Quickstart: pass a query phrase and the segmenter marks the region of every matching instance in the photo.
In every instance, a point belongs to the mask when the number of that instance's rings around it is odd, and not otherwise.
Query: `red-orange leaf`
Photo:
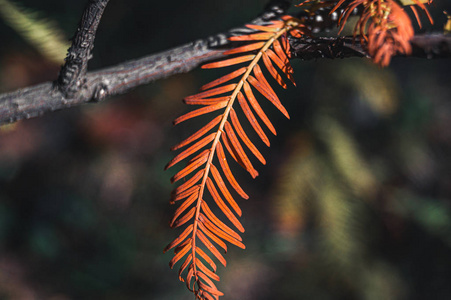
[[[214,279],[212,280],[220,281],[220,280],[219,276],[205,266],[201,261],[202,260],[196,260],[196,266],[199,267],[200,271],[202,271],[208,277]]]
[[[219,102],[224,102],[229,100],[231,98],[228,96],[225,97],[209,98],[204,99],[204,98],[185,99],[183,100],[185,104],[192,105],[210,105],[215,104]]]
[[[219,228],[225,232],[238,240],[242,240],[238,233],[235,232],[235,231],[225,224],[214,215],[207,204],[204,201],[201,205],[202,210],[205,214],[204,216],[201,212],[200,217],[201,215],[205,222],[210,222],[216,224]]]
[[[184,280],[181,276],[183,272],[189,264],[191,262],[192,258],[191,254],[190,256],[189,254],[186,259],[182,265],[179,270],[178,276],[180,281],[184,281]]]
[[[202,223],[198,223],[199,230],[200,230],[208,237],[218,245],[222,248],[224,249],[224,253],[228,252],[227,251],[227,245],[220,239],[215,235],[210,232]]]
[[[273,33],[279,30],[281,28],[278,26],[266,26],[251,24],[246,24],[245,26],[251,29],[257,30],[260,31],[269,32]]]
[[[230,84],[225,86],[219,87],[206,91],[193,95],[186,97],[185,100],[197,99],[201,99],[226,93],[231,91],[234,90],[237,84]]]
[[[280,75],[275,69],[266,53],[263,53],[262,58],[265,65],[267,69],[272,76],[282,87],[286,89],[287,87],[287,86]]]
[[[221,84],[229,81],[245,73],[247,69],[246,67],[243,67],[239,69],[222,77],[202,86],[200,89],[202,91],[212,88]]]
[[[196,207],[192,207],[192,209],[182,217],[172,224],[174,225],[170,227],[176,228],[183,225],[184,224],[188,221],[194,216],[196,209]]]
[[[204,69],[218,68],[230,66],[237,64],[243,63],[254,59],[255,55],[244,55],[242,56],[241,56],[216,62],[206,64],[201,67]]]
[[[260,83],[271,96],[272,96],[270,100],[288,119],[289,117],[288,113],[285,108],[281,103],[279,99],[276,94],[267,81],[258,65],[257,64],[253,70],[256,77],[258,83]],[[248,79],[252,80],[251,78]]]
[[[242,212],[238,205],[233,198],[227,188],[217,168],[212,164],[211,164],[210,168],[214,179],[221,191],[225,198],[238,215],[241,216]]]
[[[219,296],[223,296],[224,294],[218,290],[217,289],[213,282],[204,274],[205,273],[200,272],[197,274],[209,285],[207,285],[200,281],[198,281],[198,283],[202,290],[204,290],[211,294]]]
[[[266,164],[266,161],[263,156],[249,139],[241,125],[235,112],[232,107],[230,111],[230,115],[233,126],[236,131],[237,135],[240,137],[243,142],[262,164]]]
[[[433,25],[434,23],[433,19],[425,5],[421,1],[417,0],[413,0],[413,2],[421,8],[426,14],[431,24]],[[431,4],[432,0],[431,0],[427,3],[430,4]],[[421,29],[421,23],[419,23],[420,27]],[[411,6],[412,8],[413,10],[413,6]]]
[[[204,170],[199,170],[195,175],[181,185],[176,188],[171,194],[172,195],[176,195],[180,193],[181,193],[189,188],[199,181],[204,173]],[[172,202],[171,200],[171,204],[174,204],[173,200]]]
[[[256,79],[250,75],[248,79],[251,84],[264,96],[278,108],[288,119],[290,118],[287,111],[286,110],[280,102],[280,101],[277,96],[271,88],[268,88],[268,86],[261,82],[260,82]]]
[[[258,43],[254,43],[246,45],[232,49],[228,50],[223,53],[225,55],[229,55],[234,54],[247,52],[252,51],[259,49],[260,49],[264,46],[265,42],[256,42]]]
[[[174,254],[176,254],[182,250],[185,246],[185,245],[189,244],[192,239],[190,238],[188,239],[187,239],[179,245],[174,249]]]
[[[200,156],[196,159],[191,160],[189,164],[183,169],[176,174],[171,178],[171,182],[173,183],[186,176],[198,168],[207,161],[210,150],[208,149],[207,149],[202,152]]]
[[[239,185],[231,172],[230,168],[225,157],[225,154],[222,146],[220,142],[219,141],[216,148],[217,154],[217,156],[225,176],[228,180],[229,182],[235,190],[242,198],[246,199],[250,198],[249,197],[242,189]]]
[[[198,192],[199,188],[199,185],[195,185],[190,188],[185,190],[185,191],[175,194],[172,194],[171,201],[172,202],[180,201],[181,200],[188,197],[193,194]]]
[[[193,225],[191,223],[182,233],[182,234],[165,247],[163,251],[164,253],[176,246],[186,239],[193,229]]]
[[[271,20],[270,23],[272,23],[273,26],[282,27],[286,24],[282,21],[278,20]],[[293,18],[290,16],[282,16],[282,20],[283,19],[286,17]]]
[[[196,234],[199,238],[201,241],[218,260],[225,266],[226,266],[226,261],[222,255],[217,249],[208,239],[201,231],[197,231]]]
[[[253,128],[265,144],[269,146],[269,140],[257,120],[255,113],[275,135],[276,131],[254,96],[251,85],[288,117],[287,113],[274,91],[267,81],[258,63],[263,60],[272,77],[285,89],[286,85],[273,62],[292,80],[292,70],[288,63],[289,45],[286,38],[287,32],[304,34],[295,28],[297,20],[288,16],[283,16],[281,20],[268,22],[264,25],[251,24],[246,27],[260,32],[230,38],[231,41],[252,41],[240,47],[226,51],[224,55],[239,54],[238,56],[206,64],[202,68],[218,68],[249,62],[247,67],[240,68],[203,86],[200,93],[184,98],[185,104],[205,106],[187,113],[175,120],[174,124],[215,111],[223,109],[221,113],[186,139],[171,149],[175,150],[188,146],[168,163],[167,168],[193,156],[182,170],[172,177],[172,182],[184,179],[183,183],[171,193],[171,203],[178,201],[183,202],[177,209],[171,222],[171,226],[181,226],[189,221],[193,222],[167,248],[176,247],[174,251],[175,255],[170,263],[171,267],[189,252],[179,271],[179,277],[195,295],[197,300],[217,300],[222,293],[216,287],[212,280],[220,281],[216,272],[216,263],[200,248],[202,243],[225,267],[226,262],[217,245],[227,251],[227,242],[244,249],[245,247],[239,234],[223,223],[210,209],[207,202],[211,201],[210,197],[204,198],[207,193],[239,232],[245,232],[235,213],[241,217],[242,212],[221,176],[225,176],[232,187],[241,197],[248,199],[247,195],[238,184],[229,167],[223,145],[234,159],[254,177],[258,175],[247,154],[242,143],[264,164],[266,162],[261,153],[249,138],[242,126],[233,105],[236,99]],[[223,174],[218,169],[213,161],[215,152]],[[228,84],[239,79],[238,83]],[[206,268],[205,261],[211,268]],[[209,149],[201,150],[208,145]],[[249,75],[253,71],[255,77]],[[187,275],[182,278],[182,273]]]
[[[206,149],[200,153],[196,156],[191,159],[190,159],[188,163],[189,163],[193,162],[201,157],[206,153],[210,152],[210,149]]]
[[[240,105],[249,122],[263,142],[264,142],[269,148],[270,144],[269,140],[259,124],[257,120],[249,107],[245,98],[241,92],[239,92],[237,96]]]
[[[219,300],[219,296],[213,296],[208,293],[202,293],[202,296],[199,292],[199,296],[202,297],[206,298],[203,300]]]
[[[218,206],[221,210],[237,229],[243,232],[244,230],[243,226],[241,224],[235,216],[223,201],[210,178],[207,178],[207,187],[214,200]]]
[[[289,33],[293,36],[297,38],[302,38],[304,33],[302,30],[296,29],[292,29],[294,30],[290,30]]]
[[[206,125],[199,130],[188,138],[186,139],[182,142],[171,148],[171,151],[173,151],[183,147],[187,145],[201,137],[209,131],[220,122],[221,118],[221,115],[215,118]]]
[[[285,65],[289,65],[289,60],[279,41],[277,40],[273,42],[273,47],[275,51],[275,52],[280,59]]]
[[[255,79],[261,84],[268,90],[270,94],[275,94],[275,93],[267,81],[263,74],[261,69],[259,65],[256,65],[253,70],[254,76],[255,74]]]
[[[193,286],[191,288],[190,284],[194,276],[194,266],[192,263],[188,269],[188,273],[186,277],[186,285],[188,289],[192,292],[194,292],[194,286],[195,282],[193,282]]]
[[[289,43],[288,39],[285,34],[283,36],[282,34],[281,40],[281,44],[285,53],[286,53],[289,58],[291,58],[290,44]]]
[[[203,107],[204,108],[197,109],[186,114],[181,116],[174,120],[174,125],[178,124],[182,122],[192,118],[195,117],[218,110],[227,106],[227,102],[219,102],[219,103]]]
[[[225,132],[221,135],[221,139],[227,151],[232,157],[241,167],[249,172],[248,168],[245,164],[243,160],[239,155],[237,151],[230,140],[226,133]],[[257,173],[258,174],[254,176],[256,176],[259,174]]]
[[[194,194],[193,194],[186,200],[181,204],[174,214],[174,215],[170,223],[170,226],[173,227],[178,217],[190,206],[191,206],[198,197],[198,193]]]
[[[231,41],[252,41],[263,40],[265,41],[269,39],[274,36],[274,33],[270,32],[265,32],[261,33],[256,33],[248,35],[237,36],[233,36],[228,39]]]
[[[206,255],[204,251],[200,248],[196,248],[196,253],[200,255],[212,268],[216,273],[217,268],[216,264],[213,261],[208,255]]]
[[[185,255],[186,255],[191,248],[191,246],[188,242],[172,259],[169,264],[170,268],[172,269],[175,263],[176,263]]]
[[[225,133],[221,135],[221,138],[228,152],[236,162],[240,164],[240,166],[246,169],[246,168],[242,161],[238,159],[237,154],[235,150],[232,146],[226,134]]]
[[[207,229],[208,229],[213,233],[223,239],[243,249],[245,249],[245,245],[238,240],[225,233],[225,232],[221,230],[215,225],[211,222],[208,221],[203,218],[200,218],[200,219],[203,223]]]
[[[171,160],[165,168],[166,169],[170,168],[171,167],[182,160],[195,153],[199,150],[204,147],[214,139],[216,135],[216,133],[211,133],[211,134],[205,137],[190,147],[179,154]]]
[[[270,49],[269,48],[266,52],[266,53],[283,72],[288,75],[293,73],[293,69],[292,69],[291,65],[285,63],[275,52]]]
[[[274,135],[277,135],[275,128],[269,120],[269,119],[264,112],[253,94],[252,90],[250,86],[246,81],[243,86],[246,95],[249,102],[254,110],[260,118]]]
[[[245,166],[245,168],[251,175],[254,179],[258,174],[258,173],[253,166],[242,147],[235,134],[234,131],[229,122],[226,121],[225,125],[224,127],[228,138],[229,138],[234,150],[238,157],[242,162]]]
[[[268,56],[279,68],[287,77],[293,84],[294,85],[296,85],[294,79],[292,75],[291,75],[293,72],[291,65],[287,64],[284,64],[282,60],[270,49],[269,48],[266,52]]]

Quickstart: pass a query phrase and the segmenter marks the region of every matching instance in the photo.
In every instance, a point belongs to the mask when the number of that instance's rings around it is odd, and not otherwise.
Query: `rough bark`
[[[89,1],[83,13],[81,20],[72,40],[72,44],[68,51],[65,63],[61,70],[56,84],[58,89],[62,91],[67,98],[73,98],[84,84],[87,71],[88,62],[92,57],[92,51],[94,47],[94,42],[97,29],[104,11],[109,1],[110,0],[89,0]]]
[[[291,40],[292,51],[292,55],[297,58],[305,60],[324,58],[334,59],[338,58],[361,57],[368,57],[366,50],[366,45],[354,40],[352,37],[321,37],[317,38],[304,38]],[[412,48],[412,54],[408,57],[424,58],[428,59],[447,58],[451,58],[451,35],[435,34],[429,34],[427,35],[418,35],[413,38],[411,42]]]
[[[0,124],[10,123],[19,120],[39,116],[47,112],[64,109],[85,103],[100,101],[115,95],[125,93],[138,86],[179,73],[188,72],[207,61],[221,58],[223,50],[230,46],[226,36],[250,31],[246,28],[239,28],[233,29],[226,33],[203,39],[166,51],[123,63],[109,68],[93,72],[87,72],[87,66],[94,44],[95,33],[102,14],[109,0],[90,0],[86,8],[67,57],[58,79],[54,82],[48,82],[0,95]],[[351,37],[325,38],[311,38],[291,39],[293,57],[306,60],[310,59],[333,58],[366,57],[365,46],[354,42]],[[415,37],[412,41],[413,52],[412,56],[424,58],[436,58],[451,57],[451,35],[425,35]],[[251,22],[258,23],[274,18],[284,13],[289,6],[291,1],[275,0],[270,2],[263,13]]]

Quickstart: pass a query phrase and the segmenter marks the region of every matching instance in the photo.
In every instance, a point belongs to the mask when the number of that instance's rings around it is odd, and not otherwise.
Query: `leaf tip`
[[[169,168],[173,166],[173,162],[171,161],[167,164],[166,165],[164,168],[165,171],[169,169]]]

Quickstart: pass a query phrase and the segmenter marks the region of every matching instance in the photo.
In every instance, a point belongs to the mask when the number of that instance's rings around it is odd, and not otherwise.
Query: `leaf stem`
[[[232,107],[235,101],[237,96],[253,69],[257,64],[266,50],[279,38],[293,27],[285,23],[284,27],[278,31],[268,40],[265,43],[248,66],[246,71],[242,76],[240,80],[229,99],[220,123],[215,137],[212,143],[207,161],[198,196],[196,210],[193,227],[191,245],[192,243],[191,251],[194,276],[196,283],[199,279],[197,273],[195,257],[196,253],[196,236],[198,227],[200,211],[206,184],[210,169],[216,149],[228,118]]]

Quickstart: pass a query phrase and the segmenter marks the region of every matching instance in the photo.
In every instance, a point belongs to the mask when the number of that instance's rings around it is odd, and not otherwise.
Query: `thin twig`
[[[322,37],[318,38],[308,38],[292,39],[291,42],[293,56],[300,59],[305,60],[324,58],[334,59],[338,58],[359,57],[369,57],[366,50],[366,45],[354,40],[352,37]],[[435,34],[418,35],[413,38],[411,42],[412,48],[412,52],[409,57],[433,59],[440,58],[451,58],[451,35]]]
[[[57,88],[68,98],[74,97],[76,93],[80,90],[85,82],[87,70],[88,62],[92,57],[92,51],[94,47],[94,42],[97,29],[104,11],[109,1],[110,0],[90,0],[84,10],[81,20],[73,38],[72,39],[72,44],[68,51],[65,64],[61,70],[57,82]]]

